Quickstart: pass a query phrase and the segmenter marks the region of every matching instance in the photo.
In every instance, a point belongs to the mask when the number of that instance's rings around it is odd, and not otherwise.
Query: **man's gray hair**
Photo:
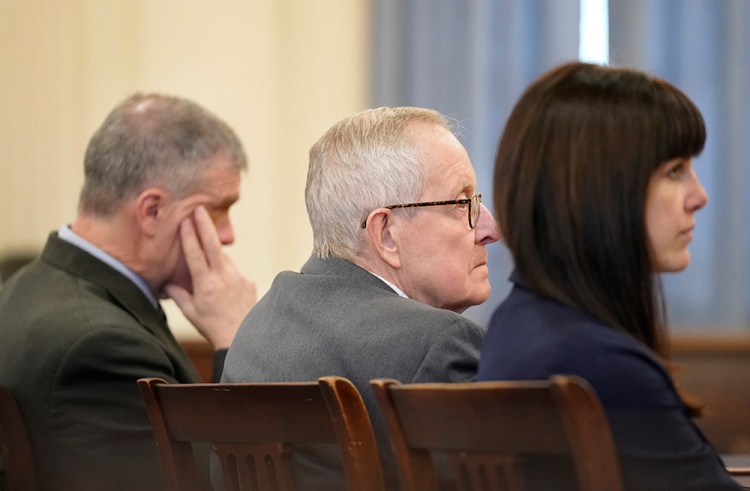
[[[313,252],[320,258],[337,257],[350,260],[360,253],[364,245],[364,233],[362,225],[372,210],[389,205],[417,201],[426,187],[428,170],[422,155],[406,133],[407,126],[416,123],[439,126],[452,132],[452,126],[448,119],[437,111],[411,107],[381,108],[364,111],[341,121],[328,130],[310,149],[306,191],[306,205],[313,232],[314,245]],[[403,213],[413,216],[414,210],[404,208]]]
[[[111,216],[125,201],[151,186],[163,188],[179,199],[195,191],[200,185],[205,173],[217,155],[224,154],[239,171],[248,167],[241,141],[229,126],[213,114],[189,100],[158,94],[138,94],[128,98],[112,110],[91,139],[86,151],[84,163],[85,178],[79,201],[79,210],[101,216]]]

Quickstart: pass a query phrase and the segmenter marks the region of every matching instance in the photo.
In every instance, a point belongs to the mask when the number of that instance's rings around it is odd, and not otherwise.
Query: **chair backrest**
[[[290,460],[296,444],[338,444],[341,450],[348,490],[382,491],[384,487],[379,455],[369,416],[359,392],[349,380],[338,377],[323,377],[317,382],[289,383],[195,384],[169,384],[158,378],[142,379],[138,381],[153,426],[167,485],[172,490],[193,490],[199,487],[191,442],[209,442],[220,460],[226,490],[295,490]]]
[[[514,381],[454,383],[400,384],[394,380],[381,379],[370,381],[385,420],[403,491],[437,490],[438,480],[433,459],[436,451],[447,455],[447,464],[443,462],[460,490],[526,490],[526,480],[530,473],[546,471],[524,467],[524,461],[534,461],[533,457],[548,458],[569,457],[581,491],[618,491],[623,489],[618,460],[609,424],[598,397],[588,383],[581,378],[570,376],[556,376],[544,381]]]
[[[31,449],[24,421],[15,399],[11,392],[6,387],[0,387],[0,453],[8,491],[32,491],[37,489],[37,485]]]

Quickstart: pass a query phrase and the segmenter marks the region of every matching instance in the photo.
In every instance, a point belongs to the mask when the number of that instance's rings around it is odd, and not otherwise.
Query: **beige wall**
[[[311,233],[305,210],[303,195],[308,148],[334,121],[368,106],[368,0],[0,0],[0,210],[0,254],[26,248],[41,248],[48,232],[73,219],[82,178],[82,155],[90,135],[114,105],[133,91],[157,91],[188,97],[208,107],[234,127],[245,144],[251,167],[243,186],[243,196],[233,213],[238,242],[227,251],[247,274],[256,279],[261,293],[266,291],[278,270],[298,268],[311,251]],[[182,337],[196,335],[174,308],[167,307],[172,324]]]

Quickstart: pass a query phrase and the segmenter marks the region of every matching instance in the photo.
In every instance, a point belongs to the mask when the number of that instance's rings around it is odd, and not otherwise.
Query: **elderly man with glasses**
[[[439,112],[418,108],[381,108],[361,112],[334,125],[311,149],[305,198],[314,236],[313,254],[299,273],[281,272],[268,292],[244,320],[229,351],[222,380],[226,382],[314,380],[324,375],[339,375],[351,379],[362,394],[372,417],[388,480],[393,484],[393,467],[385,431],[368,383],[372,378],[389,377],[405,383],[466,381],[474,378],[484,329],[459,313],[486,300],[490,294],[486,246],[499,238],[496,224],[476,190],[476,177],[467,153],[452,132],[449,122]],[[343,487],[342,471],[335,455],[312,451],[295,461],[297,477],[303,489],[334,489]]]

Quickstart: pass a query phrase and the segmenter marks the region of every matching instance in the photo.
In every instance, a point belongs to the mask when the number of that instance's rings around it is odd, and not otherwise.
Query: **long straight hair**
[[[649,182],[654,170],[666,161],[678,157],[689,158],[701,152],[706,138],[704,121],[697,107],[678,89],[665,81],[634,70],[570,62],[549,71],[530,86],[512,111],[499,144],[494,171],[494,209],[506,243],[512,253],[517,271],[527,285],[535,291],[586,311],[611,326],[628,333],[663,357],[667,356],[663,332],[665,323],[661,286],[652,268],[652,257],[645,222],[645,207]]]

